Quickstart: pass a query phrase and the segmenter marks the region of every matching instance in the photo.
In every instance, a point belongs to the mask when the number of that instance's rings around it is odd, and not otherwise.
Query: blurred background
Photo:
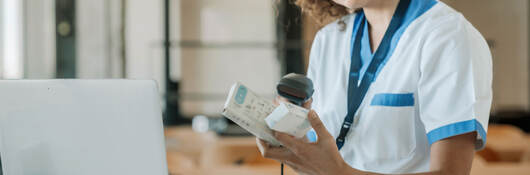
[[[275,85],[282,75],[293,72],[305,73],[308,61],[308,54],[314,35],[320,27],[287,0],[75,0],[0,0],[0,79],[41,79],[64,78],[97,79],[109,78],[154,79],[158,82],[163,106],[168,162],[171,174],[268,174],[279,173],[279,163],[261,158],[256,148],[253,137],[220,115],[225,100],[230,87],[236,81],[242,82],[259,94],[272,99],[275,95]],[[460,12],[486,37],[493,55],[494,77],[493,87],[494,97],[486,149],[478,153],[472,174],[522,174],[530,172],[530,89],[529,85],[530,51],[530,3],[526,0],[442,0]]]

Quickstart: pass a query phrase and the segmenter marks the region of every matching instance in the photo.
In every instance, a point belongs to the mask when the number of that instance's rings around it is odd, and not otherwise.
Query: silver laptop
[[[0,80],[0,156],[4,175],[117,175],[121,174],[132,175],[168,175],[167,169],[160,101],[156,83],[148,80]]]

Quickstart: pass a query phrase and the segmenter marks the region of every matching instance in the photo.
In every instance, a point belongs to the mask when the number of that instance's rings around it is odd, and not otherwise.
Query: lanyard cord
[[[354,119],[354,116],[358,109],[367,91],[375,77],[375,73],[388,54],[390,49],[390,43],[393,35],[401,25],[410,2],[410,0],[400,0],[398,5],[379,47],[376,51],[372,60],[363,76],[364,77],[359,77],[359,73],[361,66],[360,47],[360,43],[362,35],[362,31],[364,28],[364,24],[366,19],[362,10],[356,17],[356,22],[360,22],[355,38],[355,42],[353,44],[350,71],[348,86],[348,112],[343,122],[339,135],[336,139],[336,143],[339,150],[341,149],[344,144],[346,136],[350,129]],[[359,78],[362,78],[359,87],[358,84]]]
[[[281,175],[284,175],[284,165],[285,164],[281,163]]]

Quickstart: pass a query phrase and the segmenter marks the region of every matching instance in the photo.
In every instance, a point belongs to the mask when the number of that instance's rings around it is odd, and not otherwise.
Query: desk
[[[178,127],[176,128],[167,128],[165,131],[166,136],[168,167],[171,175],[196,175],[203,174],[207,175],[211,174],[220,175],[246,175],[250,174],[257,175],[273,175],[280,174],[280,164],[275,161],[263,158],[260,154],[256,146],[254,137],[218,137],[214,132],[200,133],[193,132],[190,127]],[[493,175],[500,174],[527,175],[530,170],[530,162],[488,162],[482,158],[480,154],[475,156],[471,175]],[[516,143],[513,141],[506,142],[505,140],[509,138],[498,132],[499,127],[491,126],[491,134],[489,134],[487,148],[494,147],[496,152],[505,152],[510,153],[514,151],[504,151],[509,149],[504,147],[514,147],[512,149],[519,150],[526,147],[519,142],[530,141],[530,135]],[[286,166],[285,169],[285,175],[291,175],[296,174],[293,170]],[[502,150],[496,148],[502,146]],[[503,158],[508,156],[499,156]]]
[[[175,175],[198,175],[196,174],[207,175],[211,174],[220,175],[246,175],[250,174],[257,175],[269,175],[280,174],[280,163],[273,160],[263,158],[258,149],[255,142],[255,137],[219,137],[214,133],[210,132],[204,133],[197,133],[192,131],[190,127],[174,127],[165,129],[167,152],[168,166],[170,174]],[[283,174],[292,175],[296,174],[293,170],[286,166]]]

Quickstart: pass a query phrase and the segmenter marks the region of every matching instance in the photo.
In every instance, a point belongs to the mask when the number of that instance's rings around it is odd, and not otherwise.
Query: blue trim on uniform
[[[317,136],[316,132],[312,129],[307,132],[306,136],[310,143],[311,142],[316,142],[317,140]]]
[[[372,52],[372,48],[371,47],[369,34],[368,27],[369,26],[367,20],[364,20],[364,26],[362,30],[363,30],[361,41],[361,52],[360,50],[361,62],[360,77],[363,77],[366,71],[374,56],[374,52]]]
[[[339,150],[341,149],[345,142],[346,137],[353,123],[355,115],[365,97],[366,93],[377,76],[379,71],[383,68],[386,62],[393,52],[402,34],[412,21],[425,12],[438,2],[434,0],[400,0],[378,48],[375,51],[369,62],[368,59],[363,59],[361,55],[362,35],[363,29],[368,30],[368,27],[363,26],[367,24],[363,11],[358,12],[354,19],[351,40],[351,54],[350,75],[348,79],[348,104],[347,106],[348,110],[338,135],[336,139],[336,143]],[[365,72],[360,72],[363,65],[363,61],[365,65],[368,64]],[[362,77],[358,76],[362,73]]]
[[[436,5],[438,1],[436,0],[412,0],[410,4],[403,23],[401,27],[397,30],[393,37],[391,41],[389,54],[386,59],[383,60],[382,65],[376,72],[376,78],[383,66],[385,66],[389,56],[391,56],[401,37],[407,28],[410,24],[411,23],[430,9],[435,5]]]
[[[480,122],[475,119],[471,119],[473,120],[468,120],[450,124],[443,126],[433,130],[426,134],[430,145],[440,140],[457,135],[468,133],[475,131],[479,134],[481,139],[476,143],[476,149],[478,150],[483,149],[485,145],[487,140],[486,133]]]
[[[382,61],[386,58],[390,47],[390,41],[395,32],[401,25],[410,3],[410,0],[400,0],[398,4],[387,29],[382,39],[381,44],[374,53],[374,58],[370,63],[363,77],[355,76],[350,76],[348,80],[348,96],[347,113],[339,133],[336,139],[336,143],[339,150],[344,146],[346,137],[354,121],[354,117],[369,88],[375,77],[375,73],[380,66]],[[360,46],[361,44],[362,33],[356,31],[355,39],[352,48],[350,70],[350,72],[360,72],[361,66]],[[355,21],[360,24],[359,29],[363,29],[363,26],[367,23]],[[364,21],[367,18],[356,18],[356,20]],[[362,17],[363,12],[362,9],[359,16]]]
[[[370,105],[373,106],[393,106],[397,107],[410,106],[414,106],[414,97],[413,93],[398,93],[400,94],[394,93],[381,93],[377,94],[373,97]]]
[[[430,9],[437,4],[438,0],[411,0],[402,24],[394,34],[391,39],[390,44],[389,54],[387,54],[386,58],[381,62],[381,66],[376,71],[374,80],[376,79],[379,73],[386,64],[386,63],[391,56],[401,37],[407,28],[412,22]],[[367,64],[369,64],[373,58],[373,54],[371,50],[370,42],[368,34],[368,24],[362,29],[363,35],[363,40],[365,40],[361,42],[361,53],[362,67],[360,73],[361,78],[366,70]],[[361,29],[358,29],[359,23],[363,20],[355,20],[351,40],[351,46],[353,46],[354,39],[355,35]],[[362,14],[363,19],[365,14]],[[355,16],[361,16],[360,14]],[[367,49],[370,52],[366,52]]]

